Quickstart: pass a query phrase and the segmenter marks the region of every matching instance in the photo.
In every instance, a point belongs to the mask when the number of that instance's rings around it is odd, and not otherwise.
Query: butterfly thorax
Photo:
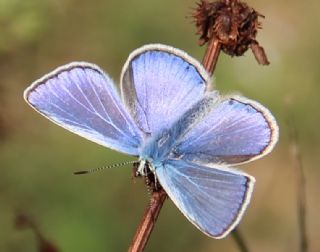
[[[136,176],[143,176],[146,180],[146,184],[151,186],[152,188],[157,190],[160,186],[158,182],[156,171],[159,168],[163,166],[165,161],[169,158],[172,152],[172,147],[174,143],[173,139],[170,136],[170,131],[164,129],[161,133],[155,136],[151,136],[142,147],[140,151],[139,160],[139,164],[136,170]]]
[[[175,138],[172,137],[172,132],[169,130],[164,130],[160,131],[162,132],[154,136],[151,136],[142,147],[140,151],[139,159],[148,161],[153,168],[154,172],[155,171],[157,167],[162,166],[164,161],[168,159],[173,153],[173,149],[175,144]]]

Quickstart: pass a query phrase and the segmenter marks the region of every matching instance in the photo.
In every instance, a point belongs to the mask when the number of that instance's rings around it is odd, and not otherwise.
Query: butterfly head
[[[145,159],[140,159],[138,164],[135,168],[135,177],[143,177],[145,181],[145,184],[154,191],[158,191],[161,187],[157,178],[156,171],[156,166],[153,164],[151,159],[149,158]]]

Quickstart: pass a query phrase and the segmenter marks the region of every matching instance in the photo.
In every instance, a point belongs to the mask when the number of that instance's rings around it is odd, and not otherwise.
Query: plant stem
[[[307,216],[306,207],[306,180],[303,167],[302,157],[299,146],[298,134],[294,124],[291,119],[288,123],[290,130],[291,150],[291,154],[294,164],[296,170],[297,182],[297,195],[298,219],[300,242],[300,252],[307,252],[309,249],[307,232],[306,223],[306,214]]]
[[[161,209],[167,197],[167,195],[165,191],[161,188],[159,191],[154,191],[152,194],[149,204],[146,209],[141,221],[137,229],[132,242],[128,250],[130,252],[138,252],[143,251],[148,241],[155,224],[158,217]]]
[[[208,42],[208,46],[207,47],[206,52],[203,58],[202,63],[206,70],[212,75],[215,69],[220,53],[221,43],[220,45],[219,41],[213,38]]]
[[[212,75],[215,69],[221,49],[221,45],[217,39],[213,38],[208,42],[208,46],[205,53],[202,63],[206,70]],[[233,230],[231,234],[235,241],[238,247],[239,251],[244,252],[249,252],[249,250],[247,245],[242,235],[239,230],[235,229]]]
[[[135,234],[131,244],[128,250],[130,252],[138,252],[143,251],[148,241],[157,219],[160,213],[160,211],[167,197],[166,193],[162,188],[158,191],[153,191],[150,201],[138,226]],[[213,39],[209,41],[207,49],[203,59],[203,65],[207,71],[211,74],[213,74],[220,52],[220,43]]]
[[[238,247],[239,251],[244,252],[249,252],[248,246],[247,245],[245,241],[244,240],[242,235],[238,229],[234,229],[231,234],[235,241]]]
[[[153,191],[151,198],[150,203],[147,207],[140,223],[137,229],[132,242],[128,250],[130,252],[138,252],[143,251],[148,241],[157,219],[159,215],[161,209],[167,197],[166,193],[162,188],[158,191]],[[221,48],[221,43],[214,36],[208,41],[208,45],[205,54],[203,58],[202,63],[204,67],[211,75],[214,73],[217,62],[220,54]],[[231,233],[236,242],[238,247],[241,252],[249,252],[248,247],[245,242],[239,230],[235,230]]]

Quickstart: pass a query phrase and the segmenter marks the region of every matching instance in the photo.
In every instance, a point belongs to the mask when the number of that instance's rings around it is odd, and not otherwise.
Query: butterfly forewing
[[[209,77],[200,64],[185,53],[177,49],[168,46],[158,45],[149,45],[137,50],[131,54],[124,67],[122,72],[121,85],[123,99],[140,128],[147,133],[157,134],[164,129],[169,129],[174,121],[176,120],[195,103],[202,98],[209,82]]]
[[[138,155],[138,148],[143,140],[139,129],[131,117],[125,109],[110,78],[101,71],[97,66],[87,63],[73,63],[59,68],[33,83],[25,92],[25,99],[36,110],[57,124],[83,137],[107,147],[122,152],[133,155]]]

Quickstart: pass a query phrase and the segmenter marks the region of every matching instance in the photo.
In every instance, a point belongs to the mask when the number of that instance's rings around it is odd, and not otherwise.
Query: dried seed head
[[[227,54],[233,56],[242,56],[248,49],[250,46],[257,60],[261,64],[267,64],[269,63],[263,49],[256,40],[258,29],[261,29],[261,24],[258,20],[259,17],[265,18],[259,13],[245,3],[238,0],[219,0],[214,2],[210,2],[207,0],[200,0],[193,15],[197,29],[197,34],[200,34],[199,44],[203,45],[213,38],[219,41],[221,45],[221,49]]]

